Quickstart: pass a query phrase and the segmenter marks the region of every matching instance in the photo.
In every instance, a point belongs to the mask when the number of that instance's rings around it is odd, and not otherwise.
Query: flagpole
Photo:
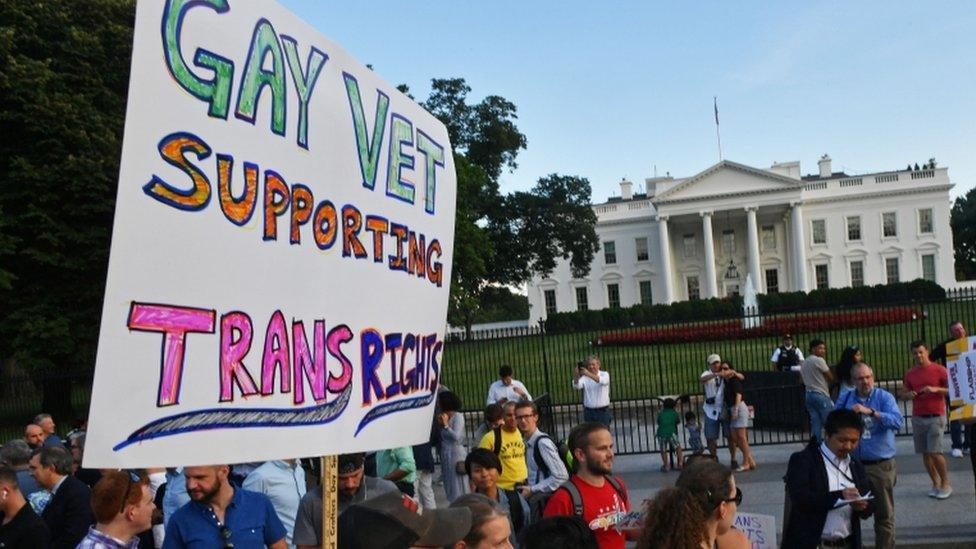
[[[723,158],[721,142],[719,124],[719,120],[717,104],[717,96],[713,96],[714,106],[714,110],[716,129],[717,142],[718,146],[718,150],[719,162],[723,162]]]

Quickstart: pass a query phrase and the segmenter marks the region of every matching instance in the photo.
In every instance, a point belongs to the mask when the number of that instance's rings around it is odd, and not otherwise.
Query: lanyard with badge
[[[842,479],[847,480],[850,484],[850,486],[843,486],[843,482],[840,483],[842,488],[852,487],[857,486],[850,472],[850,465],[847,466],[847,472],[843,469],[829,456],[821,448],[820,451],[823,457],[833,468],[836,471],[841,475]]]

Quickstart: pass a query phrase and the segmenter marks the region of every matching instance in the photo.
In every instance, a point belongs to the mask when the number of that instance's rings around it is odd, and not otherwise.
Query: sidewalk
[[[911,438],[900,436],[897,440],[898,453],[896,459],[898,475],[895,493],[897,543],[899,548],[914,547],[976,548],[976,494],[969,456],[960,459],[948,457],[949,477],[955,493],[948,499],[941,501],[925,496],[931,485],[920,456],[914,455]],[[783,477],[791,454],[803,448],[795,443],[770,446],[753,447],[753,453],[759,468],[754,471],[736,474],[736,482],[743,492],[742,511],[776,516],[777,529],[781,536],[784,493]],[[673,485],[678,472],[663,473],[658,471],[660,464],[660,454],[644,454],[631,456],[616,456],[614,465],[615,473],[621,476],[628,486],[632,503],[636,504],[654,495],[661,488]],[[866,547],[874,546],[873,518],[861,523]],[[728,451],[720,448],[719,455],[723,463],[728,464]]]

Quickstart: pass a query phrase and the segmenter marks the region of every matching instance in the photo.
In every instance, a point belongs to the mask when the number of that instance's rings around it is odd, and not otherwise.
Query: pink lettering
[[[353,334],[350,328],[346,325],[340,325],[329,331],[327,346],[330,354],[339,361],[342,367],[342,373],[337,376],[331,373],[329,377],[328,387],[329,391],[335,394],[340,393],[351,383],[352,377],[352,365],[350,361],[342,352],[340,346],[352,340]]]
[[[287,330],[285,319],[281,311],[275,311],[269,322],[265,337],[265,343],[262,364],[261,394],[266,395],[274,394],[274,383],[276,372],[280,370],[281,374],[280,385],[281,392],[285,393],[291,391],[291,377]]]
[[[221,403],[234,400],[233,387],[235,383],[243,396],[257,395],[258,391],[252,376],[243,363],[243,359],[250,350],[253,333],[252,323],[248,315],[242,312],[231,312],[221,316],[220,353],[220,377],[221,381],[220,398]]]
[[[325,324],[323,320],[315,320],[314,325],[314,356],[310,351],[302,321],[293,321],[292,330],[292,338],[294,361],[294,375],[295,383],[293,400],[296,405],[305,402],[304,385],[304,380],[308,379],[312,392],[312,398],[317,402],[324,401],[326,396],[325,385]]]

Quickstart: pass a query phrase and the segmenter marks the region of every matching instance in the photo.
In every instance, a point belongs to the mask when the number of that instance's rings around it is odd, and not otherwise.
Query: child
[[[700,455],[705,451],[701,439],[701,429],[697,422],[697,418],[694,412],[689,411],[685,415],[685,428],[687,431],[687,439],[691,450],[694,455]]]
[[[679,421],[679,417],[675,409],[676,404],[675,400],[671,398],[664,399],[663,408],[657,418],[657,426],[656,437],[661,447],[661,453],[662,463],[661,472],[667,472],[670,468],[668,458],[669,449],[674,450],[677,456],[676,469],[681,469],[683,464],[683,459],[682,448],[677,437],[677,430]]]

